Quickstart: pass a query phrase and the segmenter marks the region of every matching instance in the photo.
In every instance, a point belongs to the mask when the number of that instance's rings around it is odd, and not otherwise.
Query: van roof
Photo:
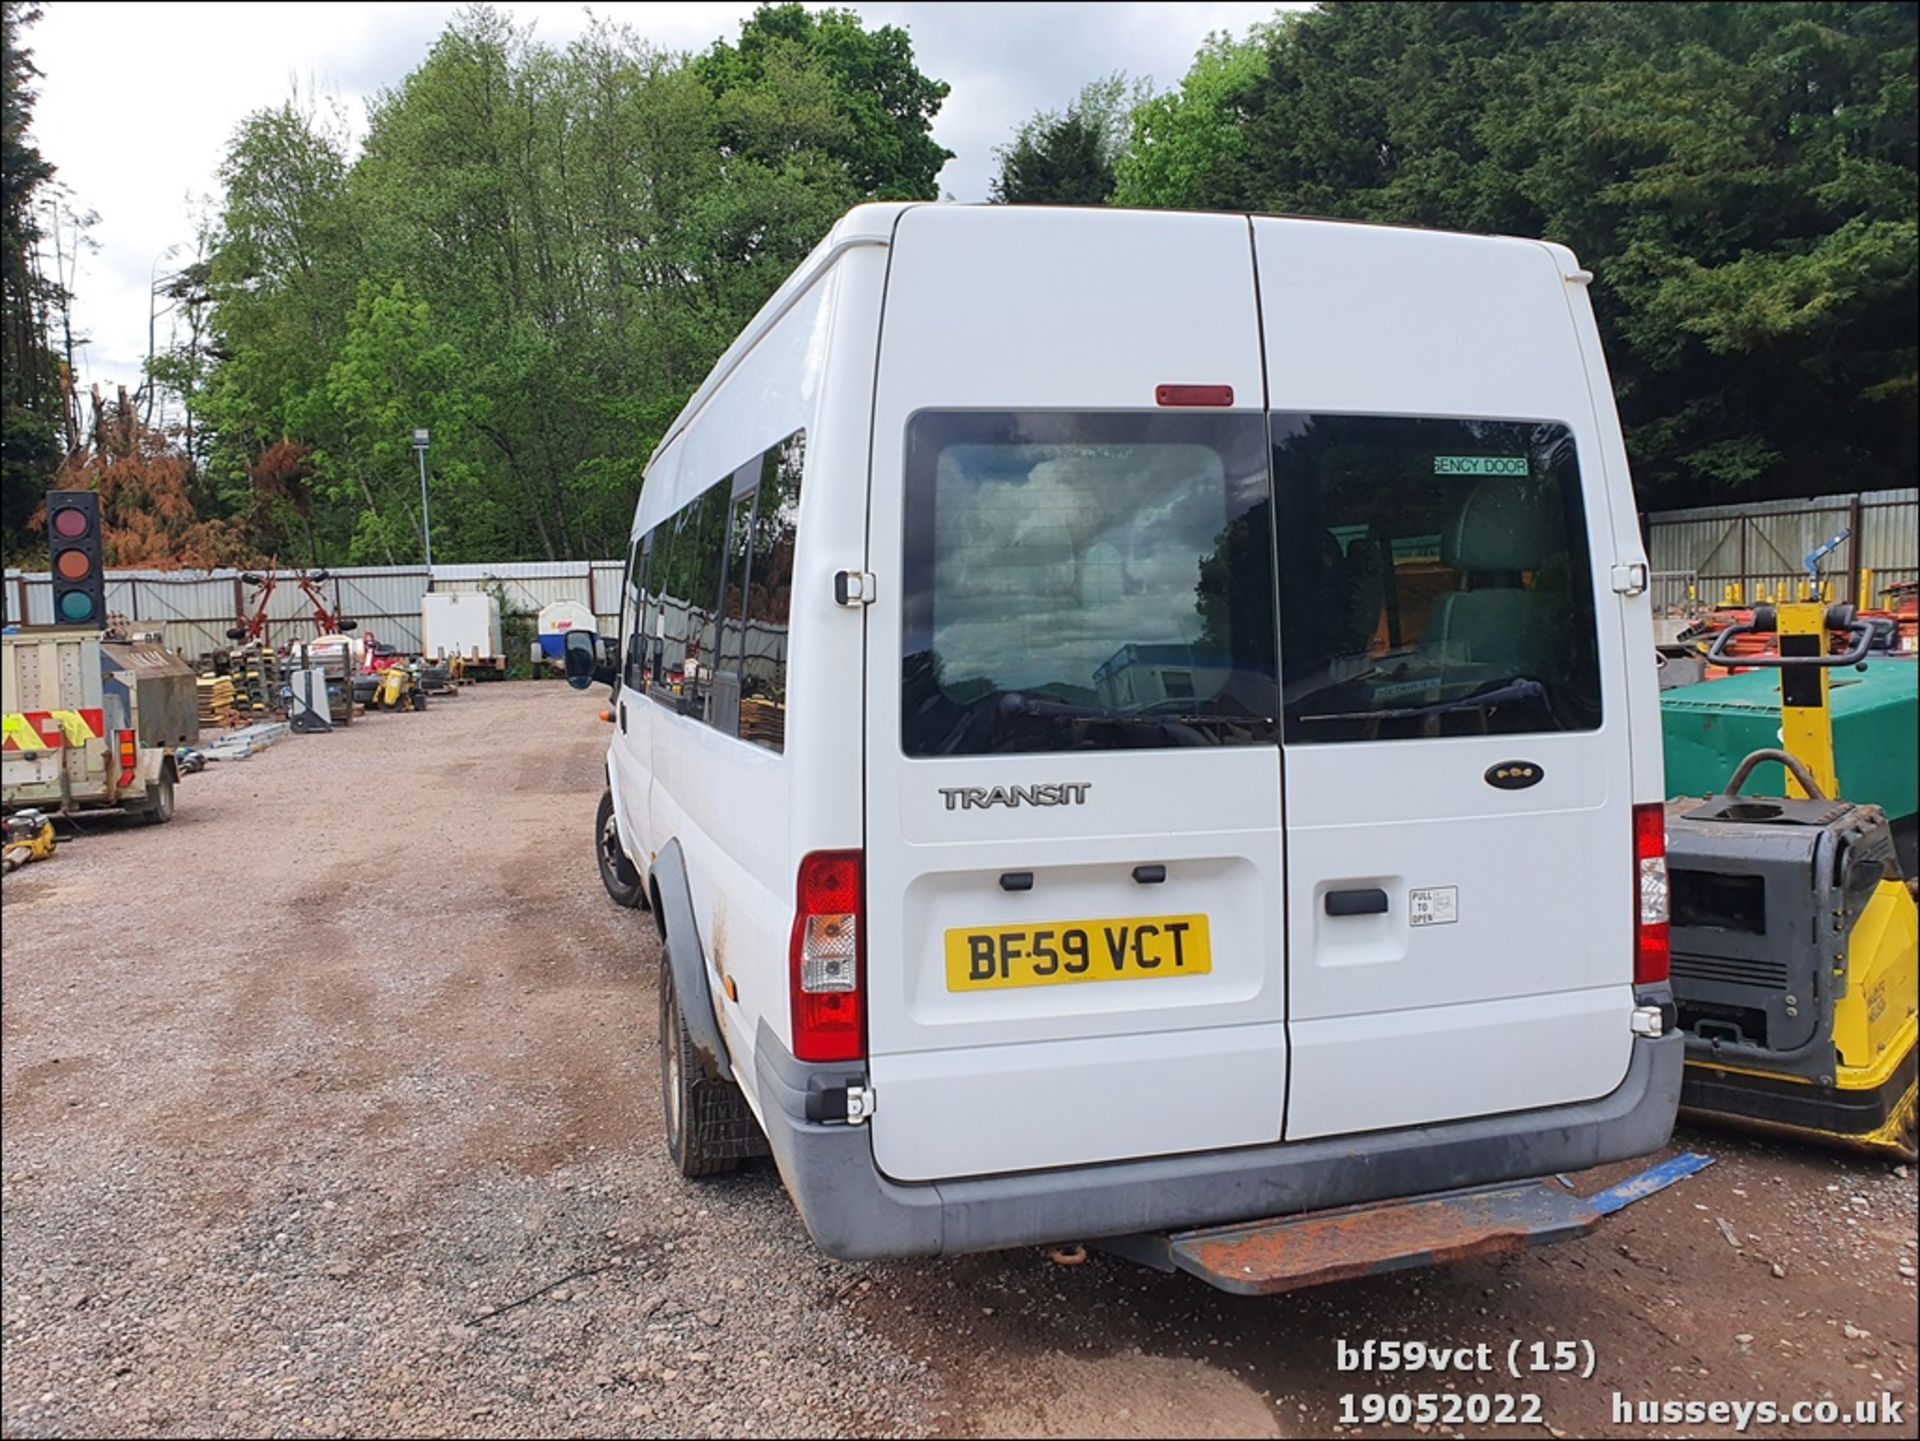
[[[866,202],[849,210],[778,288],[724,352],[683,407],[648,458],[648,468],[689,425],[728,376],[768,331],[847,250],[869,245],[888,246],[899,218],[909,209],[938,204],[955,209],[1080,211],[1088,213],[1138,213],[1148,209],[1161,214],[1206,213],[1317,224],[1422,230],[1438,235],[1523,243],[1543,247],[1551,253],[1564,278],[1581,283],[1591,279],[1569,248],[1559,243],[1523,237],[1509,237],[1325,217],[1238,211],[1187,212],[1139,207],[1002,206],[998,205],[959,206],[927,201]]]
[[[924,202],[876,202],[856,206],[843,216],[767,301],[725,351],[673,421],[649,457],[648,466],[683,432],[727,377],[766,332],[785,314],[846,250],[865,245],[889,245],[895,221],[906,210]]]

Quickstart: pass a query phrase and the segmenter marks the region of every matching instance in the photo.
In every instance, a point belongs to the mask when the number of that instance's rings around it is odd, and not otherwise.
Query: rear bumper
[[[856,1069],[797,1062],[765,1025],[757,1037],[755,1068],[761,1114],[779,1170],[818,1247],[843,1260],[955,1253],[1229,1223],[1577,1170],[1646,1154],[1667,1143],[1679,1103],[1684,1055],[1683,1037],[1636,1038],[1627,1076],[1608,1096],[1576,1104],[1347,1137],[923,1184],[898,1184],[878,1172],[866,1127],[808,1120],[809,1092],[818,1115],[820,1094],[860,1079]]]

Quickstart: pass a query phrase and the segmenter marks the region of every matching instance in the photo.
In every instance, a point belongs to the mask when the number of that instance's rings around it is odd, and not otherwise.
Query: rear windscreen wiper
[[[1528,678],[1520,677],[1454,700],[1437,702],[1422,706],[1311,714],[1304,714],[1298,718],[1305,722],[1338,721],[1364,721],[1413,719],[1462,711],[1482,709],[1511,702],[1547,701],[1547,689],[1543,683]]]
[[[1203,728],[1260,723],[1260,718],[1186,713],[1136,713],[1118,712],[1082,704],[1030,696],[1017,691],[1000,695],[995,704],[1000,715],[1009,718],[1027,718],[1046,721],[1075,722],[1122,727],[1134,732],[1145,731],[1196,744],[1212,743]]]

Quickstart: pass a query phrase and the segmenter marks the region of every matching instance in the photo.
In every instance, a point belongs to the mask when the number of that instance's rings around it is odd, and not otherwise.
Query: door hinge
[[[1631,1013],[1630,1026],[1633,1035],[1656,1038],[1664,1034],[1664,1019],[1660,1006],[1640,1006]]]
[[[846,1119],[849,1125],[861,1125],[875,1113],[875,1092],[871,1087],[849,1086],[846,1090]]]
[[[875,595],[875,578],[870,572],[841,570],[834,574],[834,596],[836,604],[849,608],[871,604]]]
[[[1648,565],[1644,562],[1623,563],[1611,566],[1611,588],[1616,593],[1629,596],[1644,593],[1648,587]]]

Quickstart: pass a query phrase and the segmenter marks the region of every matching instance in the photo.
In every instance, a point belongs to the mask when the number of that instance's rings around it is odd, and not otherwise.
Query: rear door
[[[1281,878],[1269,508],[1254,279],[1245,218],[927,207],[904,213],[891,256],[876,394],[869,544],[879,595],[867,612],[866,976],[875,1158],[893,1178],[928,1180],[1277,1141],[1286,1094],[1285,984],[1278,896]]]
[[[1601,1095],[1621,1081],[1629,1060],[1633,934],[1629,760],[1620,605],[1609,584],[1611,528],[1593,409],[1556,257],[1532,242],[1256,218],[1254,228],[1265,330],[1280,586],[1292,1086],[1286,1138],[1296,1139],[1538,1107]]]

